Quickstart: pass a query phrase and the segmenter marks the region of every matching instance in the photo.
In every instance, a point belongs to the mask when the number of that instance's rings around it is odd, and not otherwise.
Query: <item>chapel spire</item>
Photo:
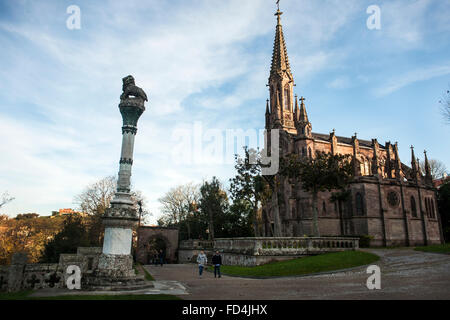
[[[298,116],[296,117],[295,126],[296,124],[297,133],[298,137],[302,137],[311,138],[312,136],[312,126],[308,119],[308,118],[304,101],[305,101],[305,97],[301,97],[300,100],[300,107]]]
[[[420,178],[420,172],[418,168],[418,164],[416,161],[416,159],[414,151],[414,147],[412,145],[411,148],[411,166],[412,172],[411,177],[416,181],[418,181]]]
[[[424,151],[425,159],[425,165],[424,163],[425,169],[425,181],[430,184],[432,184],[432,179],[433,181],[431,170],[430,164],[428,160],[427,153],[428,152]]]
[[[271,71],[271,75],[274,74],[286,72],[292,77],[287,51],[285,40],[281,23],[281,16],[283,13],[278,9],[275,15],[277,18],[277,24],[276,28],[275,39],[273,49]]]
[[[306,98],[302,97],[300,99],[301,102],[300,109],[299,121],[304,121],[302,122],[309,123],[305,105],[304,103],[305,99]]]
[[[272,58],[270,73],[268,84],[270,92],[270,111],[271,115],[270,120],[270,127],[277,127],[292,133],[296,133],[294,114],[294,97],[293,93],[294,81],[291,71],[283,32],[281,22],[281,16],[283,13],[278,9],[275,14],[277,21]]]

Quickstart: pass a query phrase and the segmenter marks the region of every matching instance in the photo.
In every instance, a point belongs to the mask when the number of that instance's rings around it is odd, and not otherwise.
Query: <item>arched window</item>
[[[431,216],[432,218],[436,218],[436,214],[434,204],[433,198],[430,198],[431,208]]]
[[[358,193],[360,192],[356,193],[355,198],[356,211],[356,215],[360,216],[364,215],[363,198],[361,194],[362,193]]]
[[[368,158],[367,160],[365,157],[364,162],[365,175],[370,175],[370,168]]]
[[[425,203],[426,213],[427,217],[430,217],[430,212],[428,198],[425,198]]]
[[[322,209],[324,216],[326,213],[326,205],[325,201],[323,201],[322,205]]]
[[[309,154],[309,157],[312,158],[312,151],[310,146],[308,150]]]
[[[415,198],[412,195],[410,199],[411,207],[411,213],[413,217],[417,217],[417,211]]]
[[[289,89],[287,86],[284,90],[284,109],[286,110],[290,110],[289,105],[290,100],[289,93]]]

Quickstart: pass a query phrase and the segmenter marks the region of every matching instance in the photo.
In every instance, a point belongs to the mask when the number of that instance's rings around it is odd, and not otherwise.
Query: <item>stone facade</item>
[[[138,248],[136,256],[137,261],[142,264],[148,264],[149,262],[151,252],[148,252],[152,249],[149,245],[152,240],[157,239],[161,239],[165,244],[165,258],[166,262],[171,263],[177,262],[178,247],[179,237],[179,232],[177,228],[153,227],[143,226],[138,229]]]
[[[282,13],[278,10],[275,40],[269,82],[270,98],[267,102],[266,111],[267,149],[271,146],[270,131],[277,128],[280,132],[280,158],[293,153],[305,157],[314,157],[317,152],[352,155],[355,179],[349,188],[350,195],[347,200],[332,202],[330,192],[320,192],[317,205],[319,213],[319,230],[321,235],[336,236],[368,235],[373,236],[372,245],[419,245],[441,243],[443,239],[440,218],[437,209],[436,196],[426,153],[425,158],[426,173],[422,173],[412,147],[410,166],[400,162],[398,144],[387,142],[383,145],[378,143],[377,139],[365,140],[359,139],[356,134],[350,138],[337,136],[334,129],[330,134],[314,133],[306,111],[305,99],[293,95],[294,79],[291,72],[280,18]],[[261,231],[263,236],[281,236],[294,237],[312,234],[312,198],[310,194],[302,190],[300,181],[294,181],[278,175],[279,186],[276,192],[278,199],[264,206],[262,213],[263,226]],[[272,203],[278,203],[278,210],[274,210]]]

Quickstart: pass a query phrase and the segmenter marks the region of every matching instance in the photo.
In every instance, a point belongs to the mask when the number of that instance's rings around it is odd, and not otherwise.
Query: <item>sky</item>
[[[74,197],[91,184],[104,177],[118,174],[121,142],[121,118],[118,107],[122,86],[122,78],[131,74],[150,99],[138,124],[132,178],[133,188],[142,192],[153,215],[147,222],[155,223],[160,214],[159,198],[172,187],[189,182],[199,183],[216,175],[226,186],[234,174],[233,155],[240,147],[227,148],[223,157],[214,147],[214,138],[227,137],[227,130],[259,131],[264,128],[267,88],[276,22],[274,0],[194,0],[106,1],[60,0],[50,1],[0,0],[0,192],[8,191],[15,199],[3,208],[1,213],[13,216],[19,213],[36,212],[44,216],[61,208],[75,208]],[[450,1],[436,0],[281,0],[282,22],[291,68],[296,83],[295,94],[306,97],[306,108],[315,133],[330,133],[334,127],[338,136],[352,136],[357,131],[359,139],[398,142],[401,161],[410,164],[410,146],[414,144],[416,155],[422,160],[425,148],[429,158],[441,160],[450,170],[450,127],[441,116],[439,100],[450,87]],[[366,23],[371,14],[366,11],[371,4],[380,7],[380,29],[369,29]],[[73,17],[73,11],[66,12],[72,4],[80,9],[80,29],[67,28],[67,20]]]

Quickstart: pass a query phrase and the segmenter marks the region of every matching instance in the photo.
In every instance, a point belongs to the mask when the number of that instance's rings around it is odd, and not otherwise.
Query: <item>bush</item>
[[[370,247],[370,244],[371,240],[375,237],[368,235],[360,235],[359,238],[359,247],[362,248],[366,248]]]
[[[62,231],[55,235],[56,236],[45,245],[41,259],[41,262],[46,263],[57,263],[59,259],[59,255],[63,253],[76,253],[78,247],[85,247],[90,245],[88,236],[88,232],[80,216],[70,216],[64,221],[64,226]]]

